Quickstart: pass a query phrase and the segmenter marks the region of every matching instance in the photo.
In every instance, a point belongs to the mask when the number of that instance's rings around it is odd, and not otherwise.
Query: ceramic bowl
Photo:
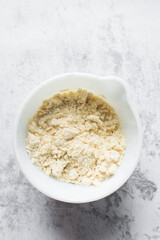
[[[112,76],[103,77],[82,73],[70,73],[53,77],[40,85],[34,90],[31,93],[23,103],[15,124],[14,133],[14,147],[16,156],[22,171],[30,183],[41,192],[54,199],[66,202],[75,203],[84,203],[94,201],[105,197],[113,193],[123,185],[129,178],[133,172],[137,164],[140,153],[142,142],[142,133],[139,118],[136,111],[131,102],[128,86],[122,79]],[[43,100],[49,98],[61,90],[66,89],[76,89],[78,88],[82,88],[97,94],[103,94],[106,98],[107,102],[113,106],[119,117],[123,133],[126,140],[126,150],[122,162],[115,175],[104,181],[97,186],[83,186],[59,181],[52,177],[47,176],[35,165],[33,165],[26,151],[26,137],[28,120],[33,116],[41,104]]]

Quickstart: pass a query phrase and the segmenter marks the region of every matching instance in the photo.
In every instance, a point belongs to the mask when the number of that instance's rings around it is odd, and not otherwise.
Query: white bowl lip
[[[115,192],[127,182],[127,181],[133,173],[138,163],[141,151],[143,140],[143,133],[141,125],[139,116],[134,103],[129,97],[129,87],[127,83],[122,79],[119,77],[113,75],[103,76],[88,73],[76,72],[69,72],[67,73],[59,74],[46,80],[33,89],[30,93],[25,99],[22,104],[14,121],[13,136],[13,146],[15,155],[21,170],[22,171],[24,175],[30,183],[32,185],[42,193],[51,198],[62,202],[79,204],[82,203],[87,203],[96,201],[104,198],[109,196]],[[62,78],[67,77],[68,76],[73,76],[95,78],[98,80],[112,80],[120,83],[120,85],[124,88],[126,95],[128,104],[133,114],[136,121],[138,132],[138,141],[137,158],[135,159],[134,166],[131,171],[126,174],[126,176],[123,181],[119,184],[107,194],[104,193],[103,195],[89,199],[90,200],[78,201],[73,201],[61,198],[56,196],[56,193],[54,196],[43,189],[41,189],[35,185],[31,178],[30,180],[21,165],[21,161],[18,157],[18,151],[16,139],[17,132],[19,120],[24,107],[31,97],[41,88],[51,82]]]

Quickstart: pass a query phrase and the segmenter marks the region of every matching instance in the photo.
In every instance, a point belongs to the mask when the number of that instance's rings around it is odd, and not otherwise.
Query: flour
[[[85,90],[79,89],[75,91],[68,91],[57,94],[51,98],[44,101],[37,112],[29,122],[28,126],[27,143],[26,147],[32,161],[35,164],[48,175],[60,180],[77,184],[91,185],[92,184],[96,185],[116,173],[117,168],[120,164],[125,150],[125,140],[122,134],[118,117],[113,108],[103,99]]]

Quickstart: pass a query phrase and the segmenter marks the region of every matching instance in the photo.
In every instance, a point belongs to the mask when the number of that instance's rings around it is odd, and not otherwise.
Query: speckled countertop
[[[160,0],[137,0],[133,1],[123,0],[67,0],[34,0],[16,0],[12,1],[6,0],[0,0],[0,7],[0,239],[35,240],[47,239],[62,240],[155,240],[160,239]],[[93,203],[76,205],[59,202],[46,197],[31,186],[21,172],[15,158],[12,145],[12,139],[13,121],[22,102],[32,89],[44,80],[58,74],[70,71],[76,71],[87,72],[102,75],[116,75],[123,78],[129,84],[139,112],[144,132],[143,148],[138,166],[129,181],[119,190],[109,197]]]

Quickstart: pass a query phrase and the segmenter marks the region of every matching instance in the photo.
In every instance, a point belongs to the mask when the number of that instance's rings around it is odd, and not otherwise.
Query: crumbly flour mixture
[[[103,99],[85,90],[79,89],[75,91],[62,92],[53,96],[53,97],[44,101],[37,112],[29,122],[28,126],[27,143],[27,150],[33,163],[35,164],[48,175],[55,177],[56,179],[77,184],[90,185],[96,185],[102,181],[115,173],[117,168],[120,164],[125,150],[125,141],[121,131],[119,120],[117,115],[112,107]]]

